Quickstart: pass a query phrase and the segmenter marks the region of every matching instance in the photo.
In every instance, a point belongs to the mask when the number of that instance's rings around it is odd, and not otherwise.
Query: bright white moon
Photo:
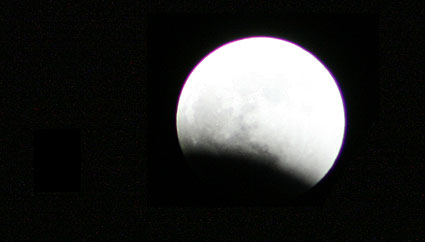
[[[231,42],[213,51],[200,62],[188,77],[180,95],[177,112],[177,129],[179,142],[184,154],[189,155],[194,152],[200,152],[214,156],[223,153],[234,153],[258,157],[266,156],[273,157],[273,162],[269,165],[284,176],[289,174],[305,184],[310,188],[319,182],[333,166],[342,145],[345,126],[344,106],[340,92],[335,80],[323,64],[311,54],[297,45],[280,39],[265,37],[252,37]],[[262,162],[260,158],[255,162]]]

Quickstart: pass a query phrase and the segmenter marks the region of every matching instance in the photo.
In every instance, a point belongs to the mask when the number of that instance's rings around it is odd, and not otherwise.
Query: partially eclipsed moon
[[[281,176],[283,180],[288,177],[304,185],[296,191],[309,189],[319,182],[333,166],[342,145],[345,125],[344,107],[341,95],[335,80],[323,64],[311,54],[297,45],[280,39],[265,37],[254,37],[231,42],[213,51],[200,62],[188,77],[180,95],[177,112],[177,128],[179,143],[186,158],[195,157],[199,159],[189,159],[190,163],[201,176],[209,180],[244,179],[246,184],[258,183],[269,184],[260,179],[268,179],[269,175],[256,176],[256,172],[262,172],[265,167],[277,177]],[[238,176],[248,167],[263,167],[259,169],[251,169],[243,176]],[[277,180],[272,183],[280,184]]]

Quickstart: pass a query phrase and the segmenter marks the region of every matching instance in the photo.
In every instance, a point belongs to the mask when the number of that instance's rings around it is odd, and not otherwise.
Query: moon
[[[343,99],[336,81],[330,72],[315,56],[298,45],[282,39],[261,36],[236,40],[219,47],[206,56],[192,71],[186,80],[179,97],[176,115],[176,125],[179,144],[188,163],[199,177],[212,184],[218,184],[234,192],[266,191],[281,192],[289,197],[303,193],[317,184],[330,170],[334,164],[342,146],[345,129],[345,115]]]

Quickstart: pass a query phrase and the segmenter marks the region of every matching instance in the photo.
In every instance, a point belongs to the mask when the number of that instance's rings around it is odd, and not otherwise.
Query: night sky
[[[212,240],[264,238],[278,240],[281,236],[290,240],[337,238],[363,237],[372,240],[389,233],[398,233],[415,238],[423,238],[425,231],[423,222],[425,196],[424,182],[425,166],[423,162],[424,126],[419,114],[423,113],[423,67],[419,64],[424,52],[421,24],[424,17],[418,15],[418,6],[389,6],[371,9],[375,15],[317,14],[288,14],[289,10],[281,4],[270,4],[259,9],[249,4],[240,9],[232,4],[220,7],[179,4],[158,4],[128,8],[118,15],[106,10],[99,14],[91,14],[87,7],[66,5],[47,15],[32,13],[32,17],[21,20],[9,19],[1,38],[5,51],[2,64],[5,73],[0,80],[1,105],[0,110],[0,157],[2,218],[6,218],[6,239],[31,239],[50,240],[59,238],[88,239],[124,239],[145,238],[149,241],[166,240],[199,240],[208,235]],[[177,139],[175,121],[178,96],[185,79],[195,65],[210,51],[227,42],[238,38],[258,35],[268,35],[296,42],[320,58],[339,82],[347,112],[347,131],[342,152],[331,174],[312,191],[295,203],[289,204],[278,201],[250,204],[245,201],[228,201],[219,193],[213,197],[185,164]],[[81,131],[81,192],[37,192],[34,183],[34,166],[35,132],[45,129],[75,129]],[[191,15],[164,14],[178,9],[203,13],[229,10],[230,14]],[[351,7],[351,11],[364,10],[360,5]],[[314,11],[319,6],[312,6],[305,11]]]

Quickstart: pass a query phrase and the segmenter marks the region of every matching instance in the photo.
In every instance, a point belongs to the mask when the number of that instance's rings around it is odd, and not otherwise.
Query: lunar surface
[[[179,142],[182,150],[190,165],[199,176],[206,181],[242,192],[270,190],[274,192],[282,192],[290,196],[304,192],[318,183],[331,169],[339,153],[343,141],[345,125],[345,118],[343,100],[336,82],[324,65],[310,53],[297,45],[284,40],[267,37],[252,37],[231,42],[220,47],[209,54],[195,67],[188,77],[180,94],[176,117],[176,124]]]

